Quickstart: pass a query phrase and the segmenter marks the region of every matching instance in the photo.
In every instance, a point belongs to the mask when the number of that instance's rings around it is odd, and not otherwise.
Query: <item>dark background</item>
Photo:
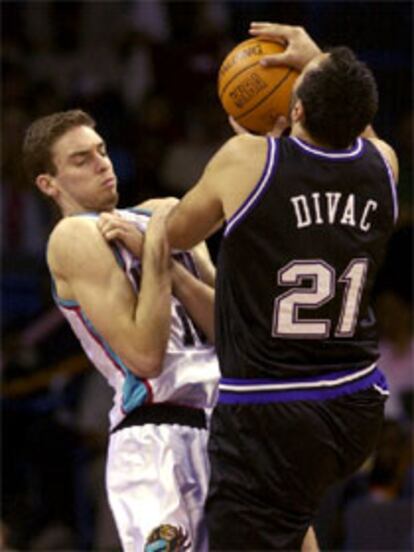
[[[232,133],[216,95],[216,75],[222,59],[237,42],[247,38],[250,21],[271,21],[304,26],[322,47],[347,44],[371,67],[377,79],[381,105],[374,125],[378,135],[393,145],[400,159],[400,216],[375,293],[385,370],[395,395],[387,412],[387,424],[377,453],[359,474],[333,490],[325,500],[317,525],[319,539],[324,549],[411,549],[407,520],[412,514],[411,442],[412,430],[412,102],[413,2],[313,2],[247,1],[195,2],[135,1],[78,2],[70,1],[40,2],[21,0],[1,3],[2,15],[2,315],[2,532],[5,545],[24,550],[116,550],[118,545],[104,501],[103,470],[110,396],[82,355],[78,344],[53,306],[44,256],[46,239],[55,219],[51,208],[24,177],[21,161],[21,143],[25,128],[34,118],[60,110],[78,107],[89,111],[96,120],[98,131],[105,137],[120,181],[121,207],[135,204],[149,197],[171,195],[180,196],[195,182],[209,158]],[[360,535],[353,524],[360,517],[375,520],[375,532],[367,520]],[[210,251],[215,258],[221,234],[209,240]],[[386,520],[391,520],[394,529],[384,535]],[[382,510],[371,511],[379,496]],[[374,532],[380,541],[373,544]]]

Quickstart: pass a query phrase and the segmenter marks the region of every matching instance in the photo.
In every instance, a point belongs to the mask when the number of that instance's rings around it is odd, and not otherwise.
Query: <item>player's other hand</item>
[[[125,220],[117,213],[102,213],[99,218],[97,224],[98,228],[106,241],[111,242],[118,239],[134,256],[141,257],[143,248],[143,236],[133,223]]]
[[[144,256],[150,255],[153,262],[157,263],[159,271],[164,271],[171,266],[171,260],[170,255],[171,251],[167,235],[167,226],[166,221],[172,209],[177,205],[178,201],[174,198],[168,198],[156,207],[151,217],[145,234],[144,249]]]
[[[274,125],[271,131],[270,131],[265,135],[275,137],[280,137],[282,134],[289,126],[287,119],[283,116],[279,116],[276,120]],[[229,122],[233,129],[236,134],[252,134],[248,130],[241,126],[234,118],[230,116],[229,118]]]
[[[279,116],[276,120],[274,125],[272,129],[267,134],[267,136],[278,137],[280,137],[289,127],[290,126],[286,117],[282,116]]]
[[[305,65],[315,57],[322,53],[319,47],[302,27],[263,22],[251,22],[249,30],[249,34],[256,37],[276,42],[286,46],[285,52],[278,54],[264,56],[260,63],[264,66],[268,66],[287,65],[301,71]]]

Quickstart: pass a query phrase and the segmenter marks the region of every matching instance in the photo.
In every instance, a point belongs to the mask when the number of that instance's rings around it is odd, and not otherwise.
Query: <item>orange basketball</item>
[[[285,50],[283,46],[274,42],[253,38],[242,42],[233,49],[224,60],[219,71],[218,82],[218,94],[224,109],[230,115],[242,126],[247,129],[260,134],[264,134],[272,129],[277,116],[281,115],[288,116],[292,87],[298,75],[296,70],[288,66],[266,67],[260,65],[260,59],[265,55],[279,53]]]

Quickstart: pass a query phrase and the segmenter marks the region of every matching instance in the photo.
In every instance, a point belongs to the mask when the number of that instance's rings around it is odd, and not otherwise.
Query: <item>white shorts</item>
[[[164,550],[160,547],[162,540],[171,546],[165,549],[176,551],[204,552],[208,550],[206,529],[204,521],[204,505],[208,486],[209,468],[207,453],[208,430],[174,424],[146,424],[121,429],[110,435],[106,473],[106,482],[109,501],[115,520],[124,552],[150,552],[154,550]]]

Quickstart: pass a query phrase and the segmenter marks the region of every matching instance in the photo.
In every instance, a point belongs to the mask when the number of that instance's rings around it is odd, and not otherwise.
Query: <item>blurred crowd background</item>
[[[371,66],[378,82],[381,104],[375,123],[376,132],[394,146],[400,158],[400,218],[376,286],[375,301],[381,339],[381,367],[387,374],[392,394],[387,404],[386,422],[377,451],[358,474],[331,490],[323,504],[315,527],[323,550],[413,550],[413,490],[412,443],[413,435],[412,186],[412,82],[412,2],[218,1],[66,1],[2,0],[2,161],[1,216],[2,248],[2,450],[0,547],[5,550],[120,550],[104,493],[104,465],[111,392],[83,355],[78,344],[52,302],[44,254],[48,234],[54,223],[55,214],[23,174],[20,150],[25,129],[34,118],[60,110],[79,107],[91,113],[107,142],[120,182],[121,207],[133,205],[150,197],[172,195],[180,197],[196,180],[209,158],[232,133],[216,94],[217,71],[228,50],[246,37],[250,21],[273,21],[304,26],[322,47],[346,44]],[[219,232],[207,242],[215,259],[221,236]]]

